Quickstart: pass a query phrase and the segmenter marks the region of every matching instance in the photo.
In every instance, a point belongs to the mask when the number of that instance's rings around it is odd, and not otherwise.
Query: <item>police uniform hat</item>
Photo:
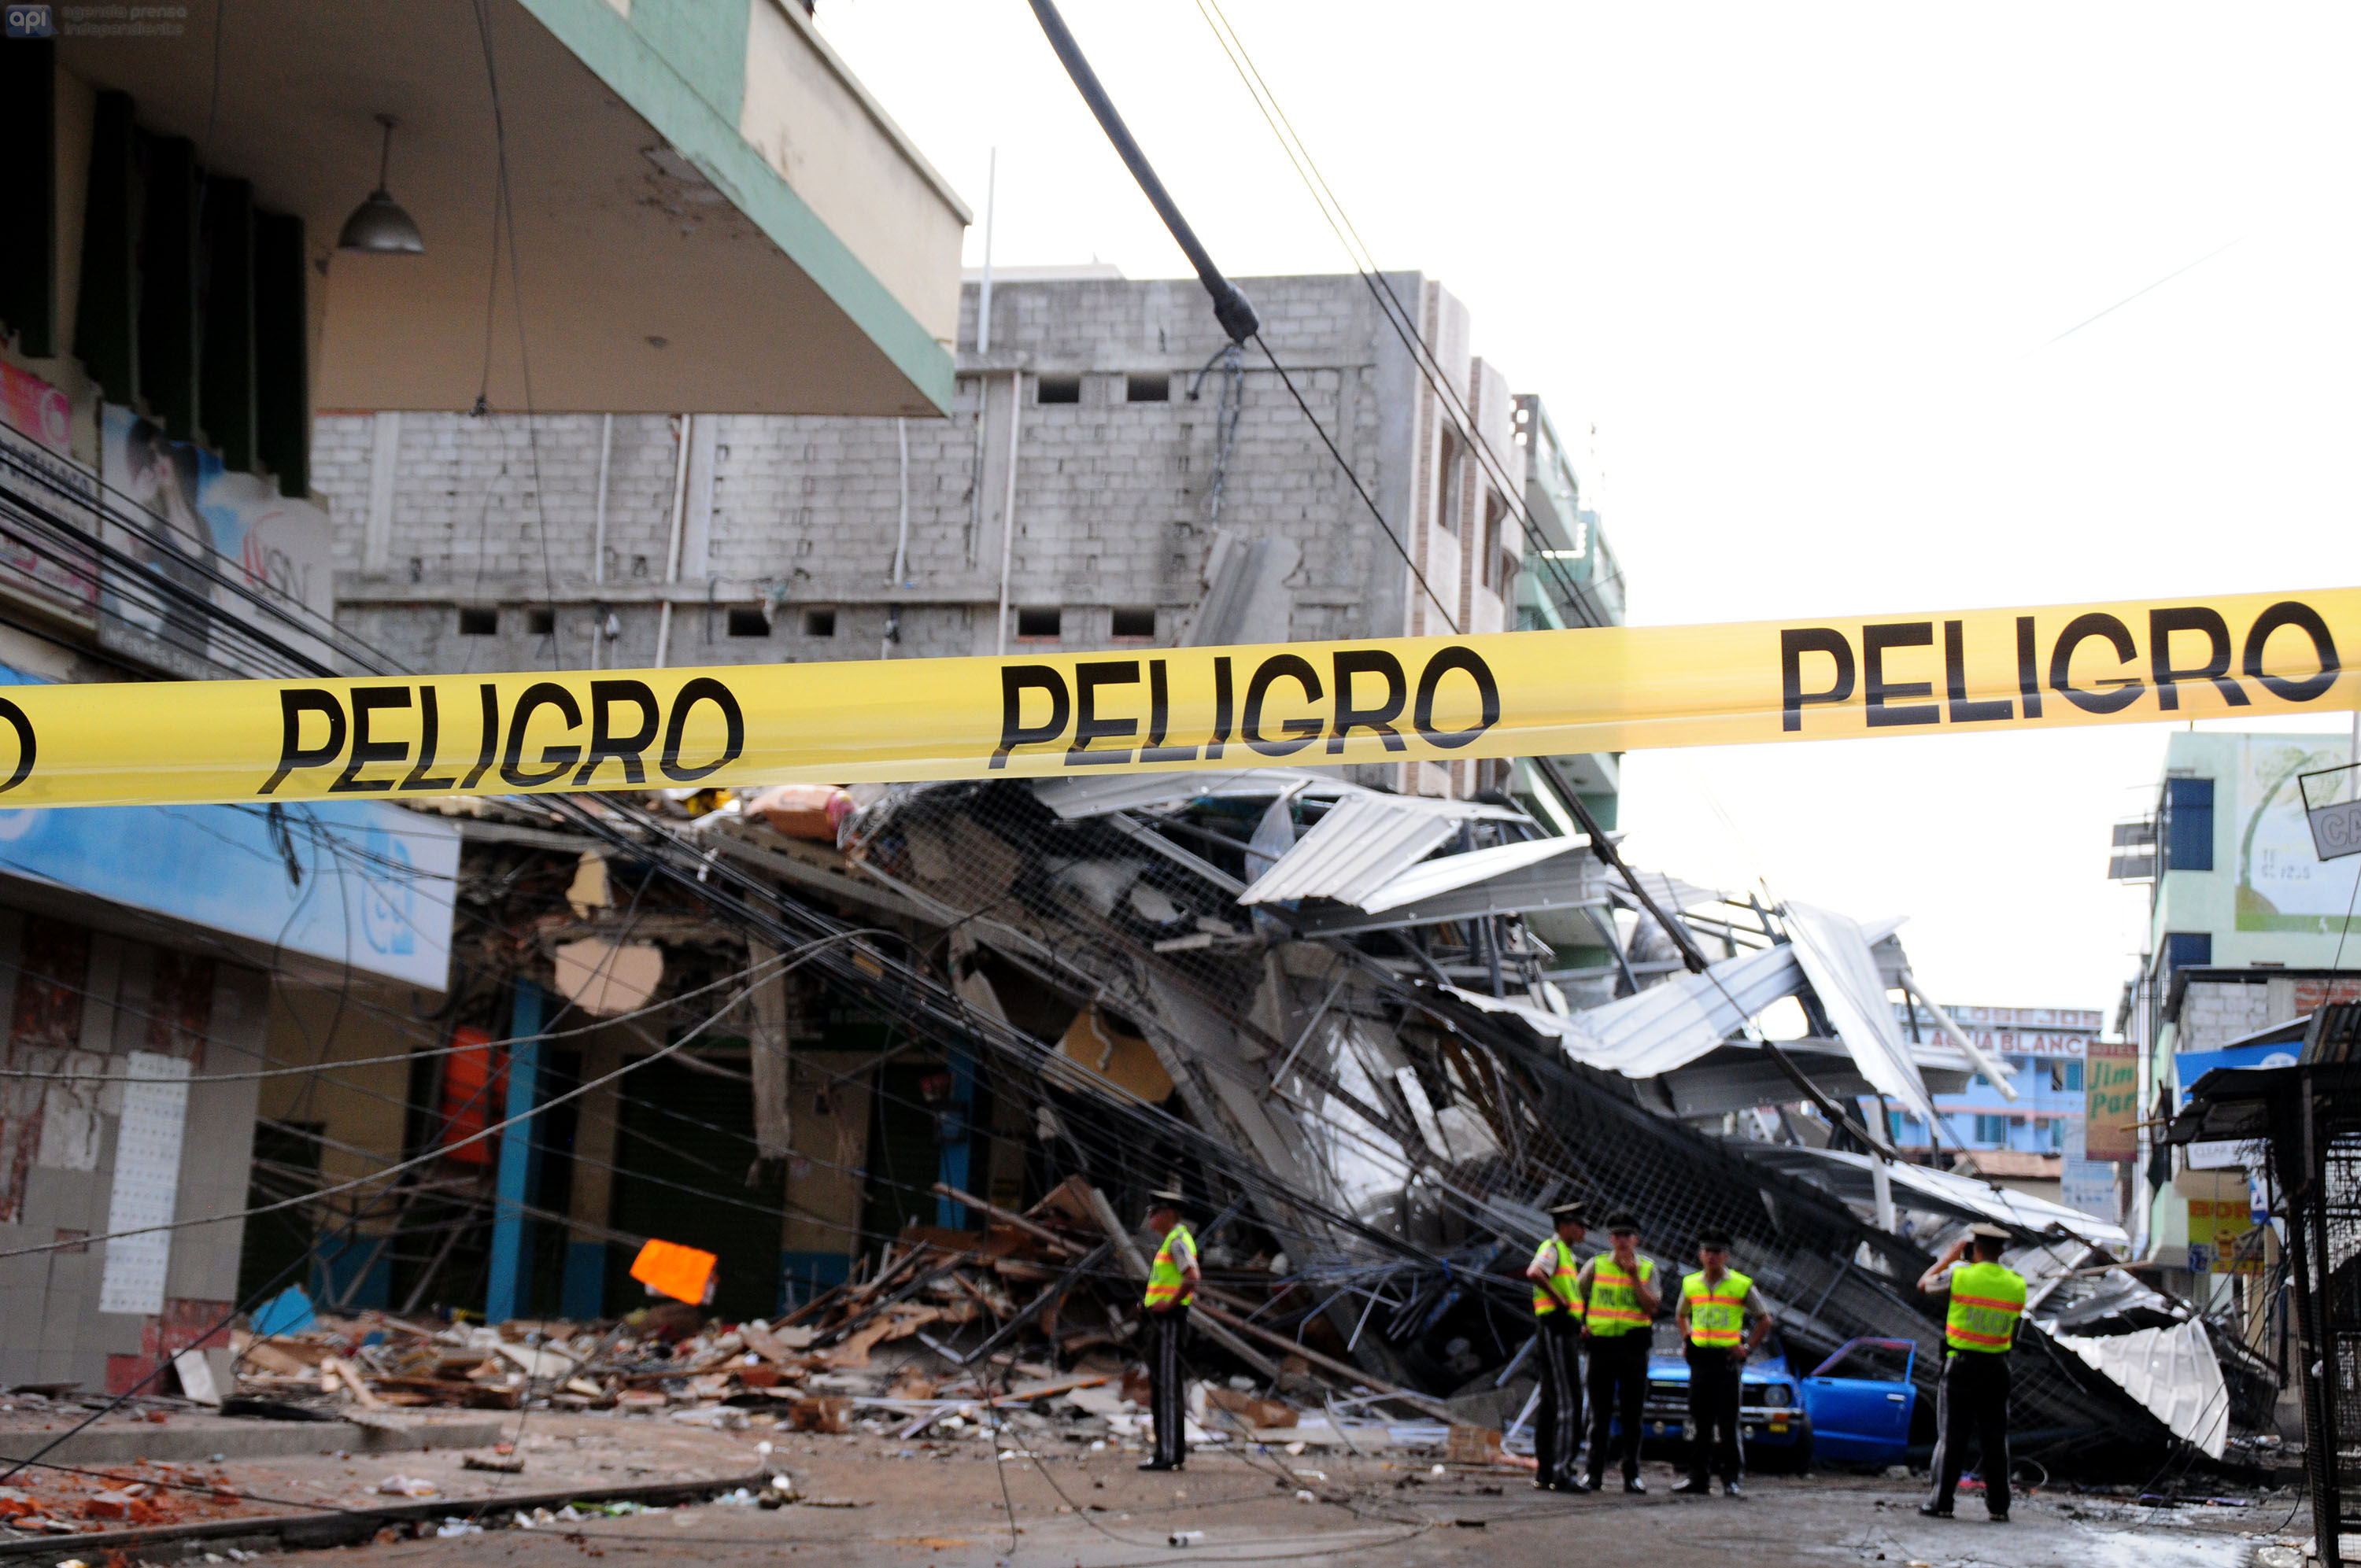
[[[1640,1233],[1641,1227],[1637,1218],[1628,1212],[1619,1212],[1609,1216],[1606,1226],[1609,1233],[1628,1232],[1636,1235]]]
[[[2012,1240],[2012,1234],[2005,1228],[1996,1224],[1981,1223],[1971,1225],[1970,1234],[1977,1240],[2001,1242],[2004,1243]]]
[[[1731,1238],[1726,1231],[1715,1230],[1707,1230],[1698,1234],[1697,1245],[1701,1250],[1716,1250],[1727,1252],[1731,1248]]]
[[[1562,1224],[1570,1222],[1587,1226],[1589,1223],[1587,1205],[1578,1201],[1570,1201],[1552,1206],[1546,1212],[1554,1224]]]
[[[1151,1211],[1162,1208],[1180,1210],[1186,1208],[1186,1200],[1184,1194],[1176,1189],[1159,1189],[1150,1190],[1148,1195],[1148,1204]]]

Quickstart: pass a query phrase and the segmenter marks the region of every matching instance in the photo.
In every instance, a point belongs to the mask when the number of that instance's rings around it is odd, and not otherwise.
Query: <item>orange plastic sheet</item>
[[[704,1304],[709,1298],[718,1259],[715,1254],[658,1239],[646,1242],[630,1267],[631,1276],[658,1293],[693,1304]]]

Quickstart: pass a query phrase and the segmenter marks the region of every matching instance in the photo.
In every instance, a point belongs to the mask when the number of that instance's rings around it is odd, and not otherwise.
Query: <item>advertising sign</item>
[[[98,564],[86,536],[95,532],[96,477],[71,455],[71,408],[63,391],[28,372],[0,364],[0,442],[5,442],[5,461],[0,461],[0,488],[22,495],[30,506],[21,514],[14,509],[0,531],[0,590],[88,627],[94,626],[99,588]],[[41,521],[51,516],[63,525],[62,530]]]
[[[2318,738],[2253,736],[2241,743],[2235,799],[2237,844],[2235,925],[2237,930],[2337,935],[2343,931],[2354,905],[2356,876],[2361,876],[2361,858],[2324,860],[2306,803],[2301,775],[2340,768],[2353,762],[2350,742],[2342,736],[2323,735]],[[2315,795],[2333,817],[2338,809],[2314,784]]]
[[[169,439],[159,425],[118,406],[102,407],[102,477],[112,493],[105,542],[136,565],[109,565],[102,588],[102,641],[192,678],[292,670],[289,652],[326,664],[332,662],[325,646],[264,608],[270,602],[324,622],[333,616],[333,547],[329,520],[315,506],[280,495],[274,486],[252,475],[228,472],[216,454]]]
[[[2129,1041],[2090,1040],[2085,1050],[2086,1110],[2083,1124],[2085,1156],[2089,1160],[2130,1163],[2138,1158],[2138,1048]]]

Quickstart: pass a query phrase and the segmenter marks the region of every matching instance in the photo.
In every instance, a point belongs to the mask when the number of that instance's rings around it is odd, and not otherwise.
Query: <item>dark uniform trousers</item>
[[[1620,1449],[1621,1474],[1628,1479],[1639,1475],[1642,1415],[1647,1388],[1647,1365],[1652,1335],[1645,1331],[1590,1339],[1587,1383],[1590,1414],[1589,1478],[1596,1483],[1604,1473],[1612,1442]],[[1610,1426],[1620,1419],[1620,1440],[1610,1438]]]
[[[1578,1321],[1568,1312],[1555,1311],[1538,1319],[1535,1349],[1540,1376],[1540,1402],[1535,1428],[1536,1481],[1544,1486],[1572,1483],[1581,1436],[1583,1399],[1580,1374]]]
[[[1688,1404],[1691,1426],[1690,1476],[1700,1485],[1705,1483],[1709,1470],[1727,1483],[1742,1479],[1742,1449],[1740,1431],[1741,1368],[1727,1347],[1700,1346],[1691,1343],[1685,1347],[1689,1374]]]
[[[1144,1312],[1142,1321],[1148,1337],[1147,1356],[1150,1385],[1150,1409],[1156,1463],[1179,1466],[1187,1457],[1183,1376],[1181,1359],[1189,1310],[1184,1306],[1166,1310]]]
[[[2008,1354],[1953,1350],[1949,1353],[1938,1387],[1936,1446],[1931,1465],[1934,1481],[1929,1505],[1946,1510],[1951,1508],[1971,1438],[1979,1447],[1979,1473],[1985,1485],[1987,1507],[1993,1515],[2007,1515],[2010,1506],[2007,1410],[2011,1381]]]

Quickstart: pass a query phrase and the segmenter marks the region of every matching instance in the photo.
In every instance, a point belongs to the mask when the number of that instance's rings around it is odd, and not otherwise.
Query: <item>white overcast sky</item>
[[[2361,10],[2348,6],[1530,5],[1227,0],[1227,15],[1381,266],[1434,276],[1470,306],[1477,350],[1547,402],[1570,444],[1597,438],[1583,476],[1627,569],[1634,622],[1668,623],[2324,587],[2361,582],[2353,470],[2361,442],[2361,224],[2353,197],[2361,148]],[[1751,883],[1866,917],[1898,913],[1920,979],[1953,1002],[2112,1008],[2141,942],[2145,898],[2103,880],[2109,825],[2146,807],[2160,767],[2164,729],[2133,728],[1630,754],[1622,820],[1636,861],[1723,887]],[[1188,272],[1017,0],[820,0],[820,27],[977,214],[967,260],[981,262],[987,151],[998,148],[995,261],[1008,266],[1106,259],[1136,278]],[[1349,265],[1190,0],[1066,0],[1067,19],[1180,206],[1231,275],[1346,270]],[[2058,342],[2069,329],[2185,268],[2185,272]]]

